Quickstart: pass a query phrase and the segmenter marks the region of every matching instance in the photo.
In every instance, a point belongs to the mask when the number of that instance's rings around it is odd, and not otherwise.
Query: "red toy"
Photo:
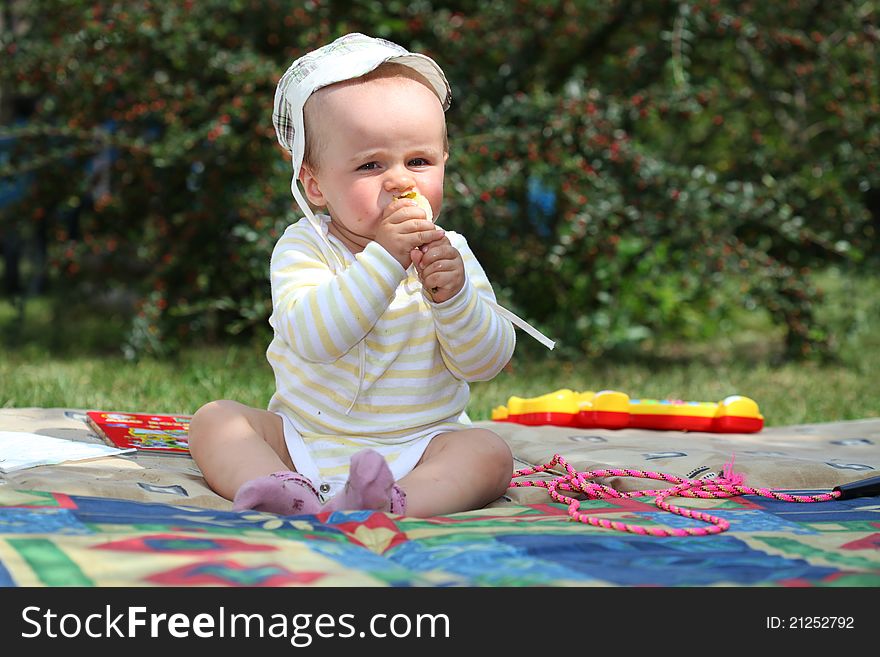
[[[609,429],[634,428],[725,433],[751,433],[763,429],[763,418],[755,401],[744,396],[730,396],[719,402],[700,402],[675,400],[633,399],[621,392],[606,390],[598,392],[579,392],[563,389],[539,397],[529,398],[510,397],[507,406],[496,407],[492,412],[492,420],[512,422],[527,425],[549,425]]]

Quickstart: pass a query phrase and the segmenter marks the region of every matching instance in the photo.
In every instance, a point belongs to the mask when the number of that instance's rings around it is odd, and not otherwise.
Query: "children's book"
[[[165,415],[95,411],[88,411],[86,415],[92,429],[109,444],[122,448],[134,448],[140,452],[189,455],[188,440],[188,432],[191,416],[181,415]]]

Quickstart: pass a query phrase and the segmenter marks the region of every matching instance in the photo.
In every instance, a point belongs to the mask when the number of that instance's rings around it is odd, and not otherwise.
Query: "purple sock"
[[[322,511],[361,510],[379,510],[402,514],[406,509],[405,494],[394,482],[394,478],[385,460],[379,453],[371,449],[365,449],[352,456],[348,480],[343,490],[335,496],[323,506]]]
[[[321,511],[321,504],[316,490],[309,480],[301,474],[291,471],[281,471],[247,481],[238,490],[233,501],[234,510],[252,509],[285,515],[315,514]]]
[[[391,496],[390,512],[398,515],[405,515],[407,506],[406,493],[399,485],[396,484],[392,487]]]

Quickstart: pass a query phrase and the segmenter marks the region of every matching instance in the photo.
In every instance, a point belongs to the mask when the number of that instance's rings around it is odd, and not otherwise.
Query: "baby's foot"
[[[309,480],[301,474],[291,471],[281,471],[247,481],[240,487],[233,500],[233,510],[242,510],[251,509],[286,515],[314,514],[320,512],[321,504],[316,490]]]
[[[327,511],[352,510],[374,510],[390,511],[392,499],[400,498],[400,494],[392,496],[393,489],[398,489],[394,482],[394,478],[384,458],[377,452],[371,449],[365,449],[354,455],[351,460],[349,477],[343,490],[326,503],[322,510]]]
[[[394,514],[401,515],[405,515],[407,506],[406,493],[399,485],[395,484],[392,488],[391,494],[390,507],[389,511]]]

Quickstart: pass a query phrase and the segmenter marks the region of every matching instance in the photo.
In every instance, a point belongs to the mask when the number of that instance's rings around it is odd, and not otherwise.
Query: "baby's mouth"
[[[394,195],[394,200],[405,198],[415,201],[419,207],[421,207],[425,212],[428,220],[433,222],[434,216],[430,203],[425,197],[414,190],[409,190],[401,194]]]

